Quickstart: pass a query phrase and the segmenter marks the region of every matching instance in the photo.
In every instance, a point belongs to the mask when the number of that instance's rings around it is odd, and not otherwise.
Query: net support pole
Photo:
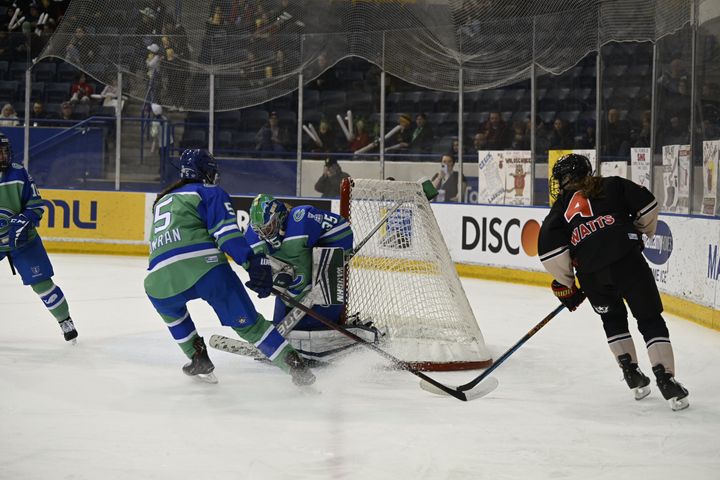
[[[530,84],[531,88],[530,101],[530,139],[531,161],[531,178],[530,199],[530,204],[534,206],[535,196],[536,160],[536,109],[536,90],[537,86],[536,71],[536,17],[533,15],[532,24],[532,61],[530,71]]]
[[[458,160],[458,186],[457,190],[458,194],[457,199],[458,204],[462,202],[464,195],[462,188],[463,168],[464,168],[463,155],[463,112],[464,106],[463,102],[464,92],[463,84],[464,82],[462,65],[458,70]]]
[[[688,213],[693,214],[695,183],[694,185],[695,171],[695,164],[694,160],[696,155],[695,143],[696,131],[695,125],[696,105],[696,64],[697,42],[698,16],[698,0],[692,0],[690,5],[691,11],[691,50],[690,93],[690,120],[689,125],[690,131],[689,135],[690,155],[690,162],[688,176],[689,187],[688,202]],[[699,148],[700,152],[702,152],[702,148]]]
[[[30,117],[30,108],[31,86],[31,72],[32,64],[29,64],[28,68],[25,72],[25,96],[24,100],[25,106],[24,120],[25,124],[24,131],[23,160],[23,165],[27,170],[29,167],[29,139]]]
[[[379,140],[380,162],[380,179],[385,179],[385,163],[384,165],[385,157],[385,126],[386,128],[385,115],[386,86],[385,57],[386,53],[385,48],[386,33],[383,31],[382,52],[382,65],[380,79],[380,131]]]
[[[650,162],[651,166],[650,171],[650,191],[655,192],[655,144],[657,140],[656,132],[657,114],[657,83],[658,51],[658,47],[656,42],[653,42],[652,59],[651,102],[651,115],[650,148]]]
[[[208,146],[208,150],[212,155],[214,148],[214,124],[215,102],[215,74],[210,72],[209,81],[209,109]]]
[[[120,190],[120,174],[121,156],[122,122],[122,110],[123,102],[122,98],[123,94],[123,76],[121,71],[118,71],[117,78],[117,97],[115,111],[116,130],[115,153],[115,191]]]
[[[297,163],[296,170],[296,196],[302,196],[301,190],[302,180],[302,137],[303,115],[303,107],[304,103],[303,92],[303,73],[301,72],[298,76],[298,111],[297,116],[298,120],[297,125],[297,138],[296,159]]]

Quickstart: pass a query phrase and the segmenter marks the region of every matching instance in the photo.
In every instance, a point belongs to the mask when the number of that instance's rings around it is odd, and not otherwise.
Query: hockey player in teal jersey
[[[12,150],[9,140],[4,134],[0,133],[0,261],[7,256],[21,276],[24,285],[28,285],[39,295],[46,307],[58,321],[63,332],[65,340],[75,343],[78,333],[69,314],[68,304],[62,291],[52,280],[54,272],[46,251],[36,230],[43,213],[43,202],[32,179],[22,165],[12,162]]]
[[[216,161],[207,150],[187,150],[182,154],[180,180],[159,194],[153,206],[153,223],[151,231],[149,265],[144,285],[148,297],[168,327],[172,336],[191,361],[182,367],[186,374],[213,383],[217,382],[203,338],[199,336],[185,304],[190,300],[201,298],[212,306],[223,325],[231,327],[240,337],[253,344],[278,367],[291,374],[294,384],[305,385],[313,383],[315,378],[297,353],[270,322],[257,312],[240,280],[228,264],[226,254],[239,264],[245,264],[251,280],[245,284],[261,297],[269,296],[272,286],[272,275],[268,259],[263,255],[252,251],[238,226],[235,212],[226,192],[216,185],[218,174]]]
[[[255,252],[265,254],[271,257],[274,269],[274,284],[298,301],[302,301],[312,294],[318,296],[307,305],[327,319],[337,323],[344,322],[344,257],[353,248],[353,234],[349,223],[339,215],[307,205],[291,207],[267,194],[260,194],[253,200],[250,211],[250,227],[246,233],[246,239]],[[280,298],[276,298],[273,322],[303,357],[315,360],[325,360],[357,344],[337,331],[328,329],[325,325],[308,315],[303,315],[290,332],[283,328],[287,316],[291,314],[292,306],[284,303]],[[374,342],[378,340],[378,331],[370,326],[351,324],[346,327],[368,341]],[[324,250],[322,260],[314,260],[314,250]],[[319,277],[332,279],[324,284],[312,282]],[[332,265],[319,276],[315,270],[320,269],[327,264]],[[340,278],[335,280],[334,275],[340,270]]]

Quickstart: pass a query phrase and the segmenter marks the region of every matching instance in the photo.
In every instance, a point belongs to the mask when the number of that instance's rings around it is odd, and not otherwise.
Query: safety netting
[[[421,87],[445,92],[474,91],[501,86],[528,78],[533,64],[544,71],[556,74],[564,72],[601,45],[613,41],[654,41],[681,28],[691,20],[691,1],[668,0],[484,0],[440,2],[425,0],[212,0],[76,0],[71,3],[61,24],[38,59],[55,56],[78,67],[99,81],[112,86],[121,71],[124,94],[181,110],[209,111],[212,97],[214,111],[233,110],[259,104],[296,90],[301,82],[310,82],[343,58],[354,56],[364,58],[394,76]]]

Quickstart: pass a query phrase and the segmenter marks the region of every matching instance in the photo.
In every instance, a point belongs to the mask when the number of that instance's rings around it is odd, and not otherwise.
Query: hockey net
[[[402,205],[389,216],[387,221],[354,256],[349,265],[346,305],[348,314],[359,314],[362,321],[371,321],[385,333],[387,351],[418,369],[435,371],[485,368],[491,364],[491,358],[446,246],[429,202],[425,196],[421,185],[411,182],[358,179],[346,179],[343,184],[341,199],[341,214],[350,220],[356,245],[366,237],[387,213],[400,201]]]

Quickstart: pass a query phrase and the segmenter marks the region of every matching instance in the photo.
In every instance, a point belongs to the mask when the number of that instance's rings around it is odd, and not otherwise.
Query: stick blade
[[[473,388],[466,391],[461,391],[461,393],[465,395],[465,400],[469,401],[486,396],[497,388],[500,382],[494,377],[488,377]],[[426,380],[421,380],[420,387],[424,390],[437,395],[450,396],[448,393],[425,381]],[[458,387],[448,386],[451,388],[455,389]]]

